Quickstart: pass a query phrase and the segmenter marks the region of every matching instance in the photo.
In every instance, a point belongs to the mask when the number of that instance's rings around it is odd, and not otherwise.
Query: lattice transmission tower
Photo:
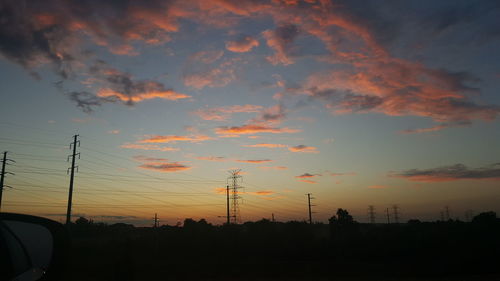
[[[228,195],[230,191],[231,206],[230,204],[230,212],[229,216],[232,223],[236,224],[240,222],[239,201],[242,198],[239,194],[239,189],[241,188],[240,183],[242,182],[241,169],[232,170],[228,171],[230,175],[227,179]]]

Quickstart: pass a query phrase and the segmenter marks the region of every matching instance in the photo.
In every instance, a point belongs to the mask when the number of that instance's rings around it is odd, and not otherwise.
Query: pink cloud
[[[268,170],[284,170],[289,169],[285,166],[262,166],[258,168],[261,168],[259,169]]]
[[[262,108],[262,106],[246,104],[247,105],[237,105],[221,107],[209,108],[200,109],[192,113],[198,116],[204,120],[225,121],[230,118],[232,114],[237,113],[250,113],[259,112]]]
[[[243,53],[244,52],[248,52],[253,48],[259,46],[259,41],[254,38],[250,36],[244,36],[234,41],[230,41],[226,42],[226,49],[233,52]]]
[[[296,146],[292,146],[287,148],[292,152],[309,153],[319,153],[319,152],[316,147],[309,146],[303,145],[298,145]]]
[[[165,143],[174,142],[172,143],[179,142],[187,142],[196,143],[205,141],[214,139],[210,137],[205,135],[192,135],[188,136],[170,135],[147,135],[145,139],[139,141],[139,143]]]
[[[196,157],[196,159],[200,160],[211,161],[220,162],[227,161],[227,158],[220,156],[207,156],[205,157]]]
[[[258,143],[260,144],[246,145],[242,145],[240,146],[246,147],[263,148],[282,148],[287,147],[286,145],[282,144],[263,143]]]
[[[285,128],[273,127],[268,125],[262,124],[263,125],[255,124],[246,124],[246,125],[230,127],[220,127],[215,129],[216,134],[225,135],[240,135],[245,134],[268,133],[277,134],[288,133],[295,133],[300,132],[300,130],[283,127]]]
[[[238,162],[250,163],[257,164],[269,162],[272,162],[272,160],[268,159],[258,159],[256,160],[235,160]]]
[[[138,161],[143,162],[142,164],[137,167],[144,169],[152,170],[162,172],[175,172],[188,170],[192,168],[183,164],[179,162],[172,162],[167,159],[163,158],[154,158],[142,156],[137,156],[133,158]]]
[[[168,147],[163,147],[158,145],[152,144],[139,144],[127,143],[120,146],[122,148],[130,149],[145,150],[167,151],[176,151],[180,150],[178,148]]]

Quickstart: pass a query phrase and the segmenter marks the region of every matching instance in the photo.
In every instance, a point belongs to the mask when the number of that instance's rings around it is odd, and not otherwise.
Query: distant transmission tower
[[[154,228],[155,228],[159,227],[159,219],[157,215],[157,213],[155,213],[154,222]]]
[[[239,204],[239,199],[242,199],[239,195],[238,189],[242,188],[239,184],[238,182],[241,182],[242,178],[241,174],[240,176],[241,169],[236,169],[238,170],[233,170],[227,171],[231,174],[230,175],[227,180],[228,180],[228,185],[231,192],[230,197],[231,201],[231,205],[230,208],[231,214],[229,215],[232,221],[232,223],[236,224],[240,221]]]
[[[394,223],[399,223],[399,217],[400,219],[399,214],[400,216],[399,210],[399,206],[397,205],[393,205],[392,207],[393,209]]]
[[[368,213],[370,221],[370,223],[374,224],[376,220],[375,219],[375,215],[376,215],[375,211],[375,207],[372,205],[371,204],[368,208]]]
[[[449,206],[445,206],[445,212],[447,222],[449,219],[450,221],[450,210]]]

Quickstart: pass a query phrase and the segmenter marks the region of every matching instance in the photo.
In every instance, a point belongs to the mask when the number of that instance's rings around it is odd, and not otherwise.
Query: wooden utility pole
[[[75,165],[76,160],[76,156],[80,157],[80,153],[76,153],[76,149],[77,143],[79,147],[80,146],[80,142],[78,139],[78,135],[74,135],[74,140],[72,144],[70,144],[70,149],[72,148],[73,150],[72,155],[68,156],[68,162],[70,157],[71,157],[71,167],[67,171],[71,170],[70,179],[69,192],[66,219],[66,225],[69,225],[71,221],[72,196],[73,192],[74,178],[75,168],[77,168]]]

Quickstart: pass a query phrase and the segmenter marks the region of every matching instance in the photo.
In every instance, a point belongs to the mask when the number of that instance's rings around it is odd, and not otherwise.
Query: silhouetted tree
[[[91,223],[89,220],[83,217],[79,217],[75,222],[75,224],[80,225],[87,225]]]
[[[490,212],[485,212],[481,213],[474,217],[472,221],[473,223],[486,224],[493,224],[497,222],[498,221],[497,218],[496,213],[492,211],[488,211]]]

